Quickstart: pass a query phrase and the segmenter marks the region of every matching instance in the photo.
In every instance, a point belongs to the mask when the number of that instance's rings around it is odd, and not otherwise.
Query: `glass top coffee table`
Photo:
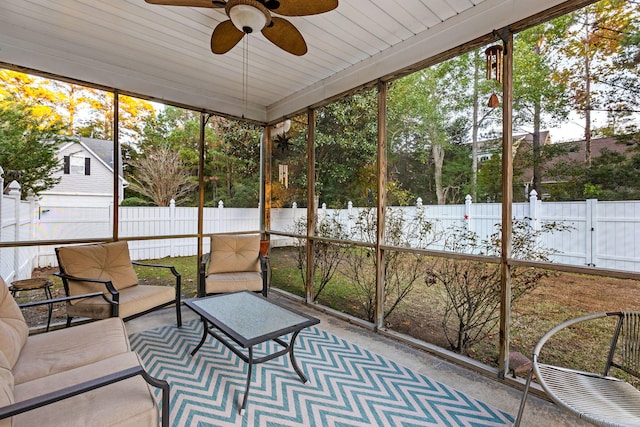
[[[201,348],[206,339],[207,335],[211,335],[228,348],[248,365],[247,381],[240,414],[244,413],[252,377],[253,365],[265,362],[288,353],[293,367],[303,383],[308,380],[296,363],[294,352],[295,340],[302,329],[319,323],[320,320],[302,313],[283,307],[260,295],[249,292],[238,292],[188,300],[184,302],[189,308],[199,315],[203,323],[203,335],[201,341],[191,353],[192,357]],[[282,349],[266,356],[254,358],[253,351],[254,346],[272,340],[280,345]],[[293,333],[289,343],[285,342],[281,337]],[[240,350],[237,346],[247,349],[248,354]]]

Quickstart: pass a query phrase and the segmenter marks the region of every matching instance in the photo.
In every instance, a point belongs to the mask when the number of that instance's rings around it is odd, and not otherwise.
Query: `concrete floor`
[[[354,324],[325,313],[307,305],[303,305],[272,292],[269,298],[319,318],[321,322],[318,326],[328,332],[368,350],[393,360],[400,365],[421,373],[433,380],[438,381],[510,414],[515,418],[519,408],[522,392],[513,387],[415,348],[386,337]],[[529,396],[521,425],[534,427],[579,426],[591,425],[562,411],[555,405],[537,397]],[[175,323],[175,309],[168,309],[146,315],[127,322],[127,331],[133,333]],[[183,322],[198,318],[188,307],[182,306]]]

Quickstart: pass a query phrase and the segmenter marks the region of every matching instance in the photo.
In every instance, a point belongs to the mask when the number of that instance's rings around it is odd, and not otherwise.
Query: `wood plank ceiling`
[[[260,34],[252,34],[249,39],[248,86],[246,106],[243,100],[243,44],[239,44],[225,55],[213,55],[210,50],[211,32],[218,23],[227,19],[223,9],[213,9],[151,5],[139,0],[1,0],[0,5],[0,66],[23,67],[148,97],[166,102],[263,122],[273,122],[329,98],[392,73],[561,3],[555,0],[341,0],[337,9],[323,15],[287,18],[301,31],[310,49],[306,55],[298,58],[275,47]]]

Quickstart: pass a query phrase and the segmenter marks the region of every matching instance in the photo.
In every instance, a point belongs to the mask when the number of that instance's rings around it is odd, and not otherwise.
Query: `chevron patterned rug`
[[[244,391],[247,365],[225,347],[211,337],[193,358],[189,354],[202,337],[201,321],[194,320],[185,324],[181,329],[170,326],[130,335],[132,347],[141,356],[150,375],[167,380],[171,386],[171,425],[176,427],[193,426],[319,426],[407,426],[500,426],[513,424],[512,417],[462,393],[403,367],[384,357],[379,356],[315,327],[303,329],[296,342],[296,360],[309,379],[305,385],[300,381],[285,355],[255,367],[245,415],[240,416],[238,411]],[[255,354],[274,351],[270,342],[254,350]]]

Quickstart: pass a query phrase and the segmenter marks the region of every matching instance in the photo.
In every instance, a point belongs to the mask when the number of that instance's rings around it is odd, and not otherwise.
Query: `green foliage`
[[[316,159],[316,195],[329,207],[344,207],[350,200],[356,205],[371,205],[375,199],[371,193],[376,185],[375,170],[377,146],[377,100],[375,91],[369,90],[330,104],[317,110],[316,137],[315,155]]]
[[[470,347],[486,338],[494,329],[500,317],[499,312],[501,282],[500,265],[466,260],[460,260],[442,257],[434,261],[429,267],[426,283],[431,286],[438,285],[442,290],[439,296],[445,308],[441,326],[451,349],[459,353],[465,353]],[[569,228],[559,223],[545,223],[538,230],[533,229],[528,218],[513,221],[512,258],[549,262],[549,256],[557,251],[545,247],[542,243],[542,235],[567,231]],[[445,250],[460,253],[484,255],[498,257],[501,249],[501,233],[499,229],[487,239],[480,239],[478,235],[464,226],[453,226],[446,234],[447,238],[444,243]],[[549,272],[544,270],[519,267],[512,267],[512,304],[533,289],[539,281],[548,276]]]
[[[205,130],[205,204],[216,205],[220,199],[229,207],[256,207],[258,203],[259,143],[261,134],[259,129],[251,125],[213,115],[209,120]],[[143,134],[137,147],[129,147],[128,152],[130,157],[127,161],[127,178],[132,181],[139,172],[135,165],[143,158],[167,147],[173,151],[190,176],[190,182],[195,184],[199,161],[200,115],[192,111],[171,107],[167,107],[156,116],[147,118]],[[197,194],[192,192],[187,197],[186,204],[195,205],[198,201]]]
[[[384,301],[384,318],[390,315],[411,292],[419,279],[425,276],[427,268],[426,256],[398,251],[387,250],[383,259],[384,265],[380,267],[385,274]],[[378,262],[375,252],[370,246],[354,246],[347,249],[344,261],[344,267],[341,271],[351,282],[355,290],[355,297],[358,301],[362,312],[366,319],[371,322],[375,321],[376,281],[376,274]],[[426,248],[433,238],[432,231],[432,224],[419,213],[413,218],[407,218],[401,210],[388,209],[385,222],[386,238],[386,244],[392,246]],[[354,221],[354,225],[351,231],[356,240],[361,240],[372,245],[376,242],[377,215],[375,210],[364,209],[360,211]]]
[[[140,197],[126,197],[120,204],[120,206],[127,206],[131,207],[142,206],[153,206],[153,203],[150,202]]]
[[[51,122],[34,114],[31,106],[9,99],[0,99],[0,167],[4,168],[6,184],[15,179],[20,183],[23,198],[31,192],[36,195],[53,187],[60,180],[53,175],[63,167],[58,161],[56,154],[57,149],[62,142],[68,141],[69,137],[62,134],[64,127],[61,122]]]
[[[345,250],[344,245],[318,240],[313,240],[313,262],[312,269],[314,280],[314,293],[313,300],[316,301],[326,286],[332,279],[343,260],[345,255]],[[341,222],[337,216],[329,216],[317,222],[316,236],[325,238],[343,240],[348,237]],[[307,283],[307,261],[306,238],[299,238],[296,242],[297,266],[300,273],[303,284]],[[301,217],[294,225],[294,233],[300,235],[306,235],[307,220],[306,217]]]

